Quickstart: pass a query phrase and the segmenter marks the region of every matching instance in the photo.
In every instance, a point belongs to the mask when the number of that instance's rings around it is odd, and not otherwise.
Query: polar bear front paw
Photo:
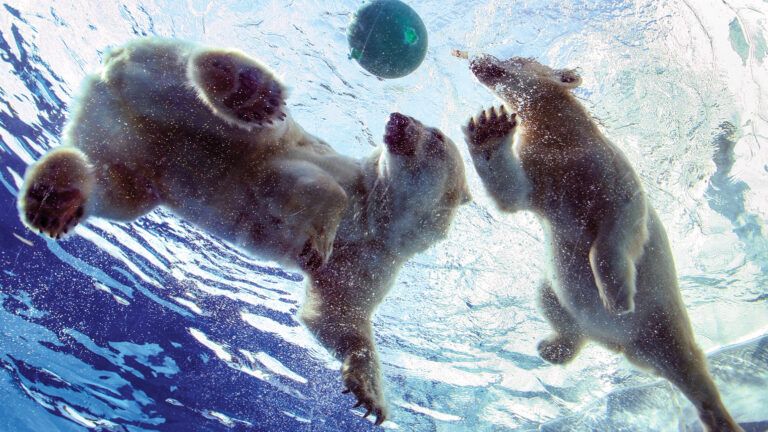
[[[489,152],[494,150],[509,137],[513,134],[517,125],[516,114],[508,112],[504,105],[498,108],[492,107],[486,110],[482,111],[474,117],[470,118],[468,124],[463,128],[466,140],[470,147],[474,151]]]
[[[358,407],[363,406],[366,410],[364,417],[374,414],[376,419],[374,424],[379,425],[386,421],[387,414],[387,410],[381,388],[380,378],[377,361],[371,352],[356,352],[347,356],[344,361],[342,367],[342,379],[346,388],[342,393],[352,393],[359,400],[353,407]]]
[[[268,126],[285,119],[286,111],[284,98],[285,90],[268,69],[255,60],[240,53],[220,50],[205,50],[191,58],[189,76],[198,89],[201,98],[223,119],[246,129]]]

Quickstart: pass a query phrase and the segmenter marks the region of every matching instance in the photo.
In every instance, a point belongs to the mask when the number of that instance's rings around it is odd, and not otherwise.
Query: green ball
[[[427,30],[419,15],[409,6],[398,0],[373,0],[357,11],[348,29],[347,35],[351,50],[350,57],[356,60],[364,69],[381,78],[400,78],[414,71],[424,60],[428,44]]]

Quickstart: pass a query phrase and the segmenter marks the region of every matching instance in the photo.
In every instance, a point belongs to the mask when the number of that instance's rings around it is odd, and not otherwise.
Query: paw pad
[[[24,196],[23,215],[27,224],[33,229],[46,234],[52,238],[59,239],[77,225],[83,217],[85,200],[81,191],[75,188],[56,188],[40,184],[32,186]]]
[[[286,115],[283,111],[282,105],[283,99],[281,86],[263,71],[254,67],[243,70],[238,74],[237,89],[223,100],[223,105],[230,109],[239,120],[250,123],[263,124],[270,124],[274,121],[284,119]]]
[[[491,143],[497,142],[497,140],[505,137],[514,131],[517,124],[516,113],[509,113],[503,104],[500,108],[493,107],[483,111],[470,119],[467,125],[464,129],[467,141],[471,146],[480,149]]]
[[[577,344],[574,343],[560,336],[553,336],[539,342],[537,349],[541,358],[550,363],[555,364],[563,364],[572,360],[577,355]]]
[[[286,115],[283,86],[275,79],[270,71],[255,60],[240,53],[210,50],[201,52],[193,57],[191,64],[191,77],[202,97],[213,108],[214,112],[229,122],[246,128],[266,126],[285,119]]]

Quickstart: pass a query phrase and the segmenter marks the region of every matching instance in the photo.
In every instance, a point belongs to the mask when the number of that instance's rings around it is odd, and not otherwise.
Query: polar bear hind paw
[[[197,89],[201,99],[207,103],[215,113],[228,122],[249,130],[255,127],[267,127],[286,118],[285,89],[267,68],[248,56],[234,51],[224,51],[211,49],[202,51],[191,58],[189,73],[190,78]]]
[[[30,229],[47,234],[52,238],[59,239],[77,225],[84,218],[86,200],[93,187],[94,181],[88,162],[84,155],[75,149],[62,148],[50,152],[29,169],[21,192],[18,206],[22,220]]]
[[[541,358],[550,363],[555,364],[564,364],[570,362],[578,353],[580,343],[558,334],[556,334],[540,341],[537,347],[538,352]]]
[[[467,142],[477,150],[485,150],[492,151],[514,132],[517,125],[516,113],[509,113],[503,104],[499,108],[493,107],[482,111],[477,115],[471,118],[466,126],[463,128]]]

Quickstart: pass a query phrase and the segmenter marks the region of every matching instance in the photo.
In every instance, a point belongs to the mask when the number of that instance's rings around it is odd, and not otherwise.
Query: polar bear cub
[[[580,84],[580,77],[573,70],[554,70],[531,59],[514,58],[504,61],[486,55],[472,59],[470,67],[475,76],[516,112],[509,114],[504,106],[490,109],[471,119],[465,128],[466,139],[476,169],[490,195],[503,211],[531,210],[540,217],[547,235],[552,259],[551,274],[540,288],[540,308],[554,330],[553,334],[539,343],[538,352],[547,361],[559,364],[571,361],[588,338],[627,355],[629,360],[658,374],[674,383],[694,404],[704,425],[711,431],[741,431],[728,413],[708,372],[705,357],[696,344],[679,290],[671,251],[661,222],[645,196],[639,178],[622,152],[601,133],[589,114],[569,91]]]
[[[369,157],[358,161],[336,153],[328,144],[304,131],[288,114],[284,87],[263,64],[237,51],[204,47],[176,40],[141,39],[110,51],[100,72],[87,78],[64,131],[63,145],[50,151],[28,169],[17,203],[23,221],[29,228],[59,239],[86,218],[94,216],[123,221],[133,220],[160,206],[251,253],[303,270],[308,276],[307,299],[300,316],[312,333],[343,362],[343,384],[380,424],[387,416],[370,319],[405,261],[444,237],[459,205],[469,200],[462,160],[455,145],[438,130],[395,112],[387,123],[384,144]]]

